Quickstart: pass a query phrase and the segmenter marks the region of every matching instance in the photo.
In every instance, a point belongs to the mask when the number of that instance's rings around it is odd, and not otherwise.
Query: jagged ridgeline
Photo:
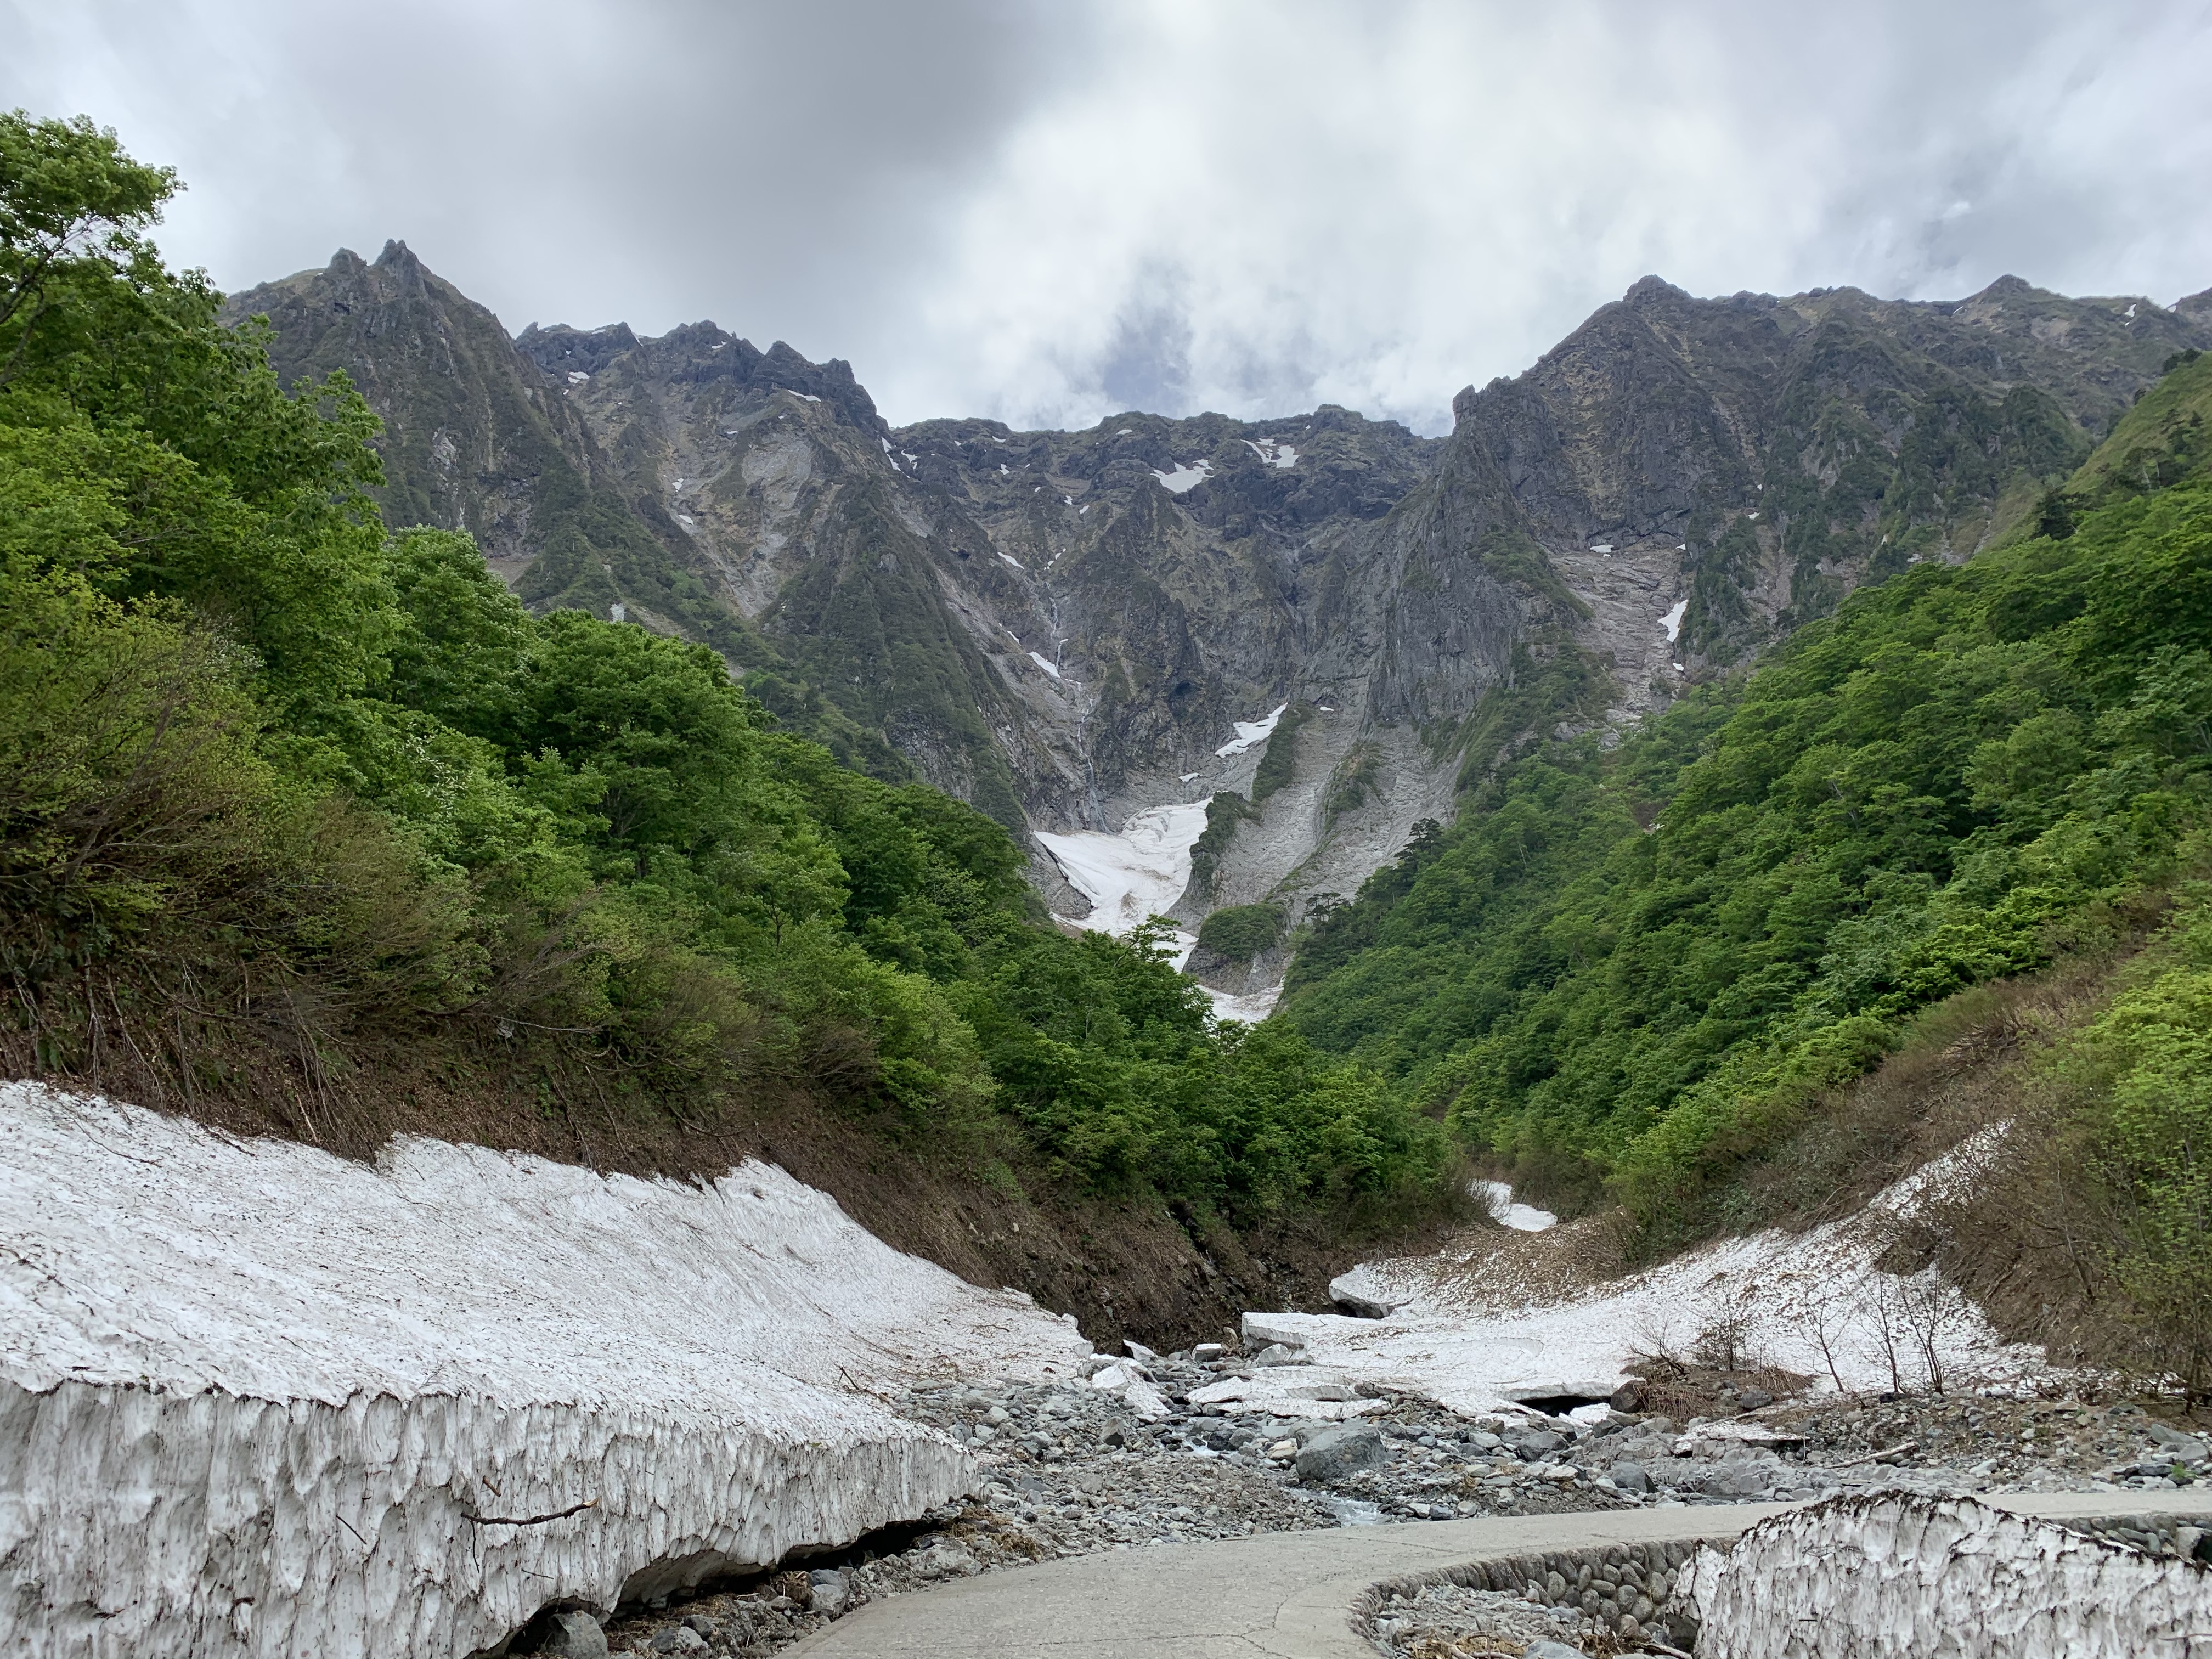
[[[0,957],[9,984],[0,1062],[26,1074],[365,1155],[396,1127],[635,1167],[714,1171],[764,1146],[895,1236],[1133,1331],[1206,1333],[1237,1291],[1205,1285],[1190,1242],[1254,1272],[1238,1240],[1296,1215],[1403,1217],[1448,1199],[1452,1158],[1443,1134],[1360,1068],[1323,1062],[1291,1031],[1215,1033],[1201,995],[1144,940],[1069,937],[1042,919],[1006,827],[930,784],[870,776],[774,720],[689,627],[741,649],[743,616],[705,597],[622,494],[596,481],[602,458],[496,330],[395,251],[377,268],[343,260],[313,289],[333,332],[413,315],[424,351],[372,363],[374,388],[437,408],[380,424],[343,372],[279,384],[263,325],[226,327],[202,278],[166,271],[141,235],[174,185],[90,126],[0,116]],[[714,417],[768,426],[837,395],[839,381],[700,332],[665,349],[823,387]],[[1154,1255],[1118,1309],[1097,1250],[1054,1233],[1054,1206],[1121,1221]],[[565,603],[595,579],[662,605],[659,631]],[[939,556],[927,536],[887,527],[854,561]],[[492,570],[520,560],[547,603],[533,611]],[[863,479],[842,490],[844,532],[872,490],[891,526],[898,506]],[[378,495],[399,515],[454,518],[482,532],[388,526]]]
[[[2212,344],[2212,301],[2067,300],[2008,277],[1959,304],[1888,303],[1850,289],[1700,301],[1647,278],[1520,375],[1460,395],[1452,435],[1434,440],[1334,407],[1269,421],[1117,414],[1082,432],[1023,432],[983,419],[887,426],[849,369],[696,323],[647,339],[626,327],[531,326],[517,337],[398,243],[232,297],[226,317],[269,316],[272,358],[286,385],[343,368],[380,418],[385,483],[369,487],[389,522],[467,531],[533,613],[570,605],[713,647],[784,724],[878,778],[932,781],[1015,830],[1117,830],[1139,810],[1236,791],[1260,816],[1222,825],[1176,917],[1194,930],[1210,908],[1272,903],[1296,923],[1318,897],[1351,894],[1509,749],[1559,729],[1627,720],[1753,657],[1863,584],[1925,561],[1958,560],[2003,533],[2080,463],[2174,351]],[[1234,726],[1287,704],[1293,727],[1255,753],[1218,757]],[[1038,850],[1031,871],[1063,914],[1084,914]]]
[[[2074,1198],[2036,1223],[2095,1240],[2091,1264],[2179,1346],[2175,1364],[2200,1378],[2212,1358],[2212,1176],[2202,1153],[2212,1127],[2212,1013],[2203,956],[2212,821],[2212,358],[2184,349],[2085,465],[2014,514],[2014,530],[1962,563],[1927,557],[1858,591],[1742,676],[1704,686],[1611,747],[1595,733],[1559,736],[1517,752],[1483,779],[1449,830],[1422,840],[1346,905],[1308,925],[1290,972],[1289,1021],[1323,1048],[1370,1063],[1528,1184],[1586,1204],[1607,1191],[1668,1237],[1746,1218],[1747,1193],[1813,1149],[1861,1073],[1899,1049],[2025,1046],[2039,1054],[2008,1087],[2010,1145],[2069,1148]],[[2062,1015],[2028,1023],[1970,988],[2038,975],[2076,987]]]

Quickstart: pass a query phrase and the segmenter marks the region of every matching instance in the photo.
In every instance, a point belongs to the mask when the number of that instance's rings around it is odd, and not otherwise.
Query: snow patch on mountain
[[[1258,720],[1249,722],[1232,721],[1235,737],[1215,751],[1218,757],[1228,757],[1244,753],[1267,739],[1272,733],[1289,706],[1285,702]]]
[[[1267,1018],[1273,1012],[1280,997],[1281,987],[1278,984],[1251,994],[1239,995],[1205,988],[1216,1020],[1234,1020],[1254,1024]]]
[[[1474,1190],[1493,1218],[1510,1229],[1525,1231],[1542,1231],[1557,1225],[1558,1218],[1555,1213],[1514,1200],[1512,1188],[1506,1182],[1483,1180],[1474,1184]]]

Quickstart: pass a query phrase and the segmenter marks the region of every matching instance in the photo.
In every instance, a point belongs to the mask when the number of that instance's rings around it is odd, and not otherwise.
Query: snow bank
[[[1686,598],[1676,602],[1660,619],[1668,643],[1678,642],[1681,625],[1686,613],[1688,601]]]
[[[1559,1219],[1555,1214],[1513,1200],[1511,1186],[1492,1180],[1475,1182],[1473,1188],[1494,1218],[1508,1227],[1521,1231],[1542,1231],[1555,1226]]]
[[[1703,1331],[1727,1323],[1750,1356],[1854,1389],[1891,1387],[1890,1348],[1909,1387],[1923,1384],[1925,1360],[1912,1322],[1923,1322],[1948,1385],[2015,1382],[2042,1370],[2040,1349],[2002,1342],[1978,1308],[1926,1273],[1909,1279],[1877,1271],[1874,1263],[1922,1194],[1941,1189],[1973,1167],[1980,1148],[1972,1142],[1884,1191],[1859,1215],[1795,1235],[1772,1231],[1716,1243],[1620,1280],[1560,1296],[1546,1252],[1572,1253],[1581,1230],[1559,1227],[1501,1250],[1492,1235],[1426,1256],[1367,1262],[1358,1269],[1369,1299],[1392,1307],[1384,1319],[1297,1314],[1264,1315],[1270,1340],[1302,1343],[1313,1360],[1356,1379],[1422,1392],[1458,1409],[1479,1413],[1520,1398],[1608,1395],[1638,1354],[1692,1351]]]
[[[1391,1291],[1364,1267],[1358,1266],[1333,1279],[1327,1288],[1334,1304],[1358,1316],[1381,1318],[1394,1311],[1400,1304],[1393,1300]]]
[[[2149,1654],[2188,1655],[2212,1628],[2212,1575],[1967,1500],[1882,1495],[1841,1498],[1765,1520],[1744,1534],[1727,1553],[1704,1548],[1686,1573],[1686,1595],[1702,1623],[1697,1650],[1702,1659],[1811,1659],[1817,1655],[1850,1654],[1859,1659],[1919,1659],[1919,1656],[2002,1654],[2008,1659],[2132,1659]]]
[[[1058,665],[1038,652],[1032,650],[1027,653],[1030,660],[1040,669],[1055,681],[1062,679],[1062,672]]]
[[[1270,736],[1287,708],[1287,702],[1278,707],[1258,720],[1251,722],[1234,721],[1232,725],[1236,735],[1231,741],[1217,749],[1217,757],[1227,757],[1244,753],[1264,741]]]
[[[1036,834],[1071,884],[1090,899],[1094,908],[1081,926],[1121,937],[1154,915],[1164,913],[1179,899],[1190,878],[1192,848],[1204,830],[1209,797],[1195,802],[1158,806],[1131,817],[1118,836],[1094,831]]]
[[[419,1138],[394,1141],[373,1169],[291,1143],[240,1140],[130,1107],[14,1083],[0,1097],[0,1650],[42,1656],[460,1655],[492,1644],[556,1598],[603,1605],[855,1536],[963,1492],[974,1477],[965,1453],[869,1397],[925,1374],[1071,1374],[1089,1345],[1017,1292],[982,1291],[873,1239],[825,1195],[754,1162],[708,1185],[643,1181]]]

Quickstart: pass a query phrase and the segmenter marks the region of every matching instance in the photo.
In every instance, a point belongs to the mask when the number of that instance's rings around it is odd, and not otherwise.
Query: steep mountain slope
[[[1300,934],[1283,1024],[1397,1080],[1401,1098],[1443,1113],[1469,1145],[1563,1207],[1623,1204],[1649,1245],[1781,1218],[1817,1219],[1914,1146],[1917,1161],[1956,1146],[1971,1171],[1909,1252],[1994,1298],[2019,1334],[2203,1387],[2212,1372],[2212,1183],[2204,1160],[2212,707],[2212,356],[2183,349],[2083,466],[1970,560],[1924,559],[1799,630],[1746,674],[1700,688],[1613,745],[1568,732],[1510,756],[1470,794],[1466,811]]]
[[[378,447],[386,479],[375,498],[390,522],[468,531],[494,568],[512,583],[550,550],[595,567],[617,560],[641,571],[659,562],[659,553],[607,491],[601,459],[586,428],[549,385],[520,360],[497,318],[426,269],[404,243],[390,242],[374,264],[343,249],[323,270],[303,272],[231,297],[225,317],[267,316],[275,331],[270,350],[287,384],[343,369],[386,423]]]
[[[1647,277],[1518,377],[1460,393],[1452,435],[1435,441],[1333,407],[1271,422],[1122,414],[1083,433],[1018,433],[990,421],[933,420],[892,431],[849,371],[694,324],[660,337],[534,326],[516,341],[395,243],[374,266],[351,257],[234,300],[231,315],[270,312],[285,376],[345,366],[386,421],[387,512],[479,532],[495,565],[533,605],[579,605],[714,643],[784,719],[886,776],[909,768],[1015,827],[1114,833],[1139,813],[1179,802],[1215,801],[1180,919],[1259,902],[1294,923],[1316,896],[1348,894],[1512,747],[1560,729],[1632,720],[1832,609],[1850,589],[1923,560],[1959,560],[2012,524],[2078,465],[2175,351],[2212,344],[2212,300],[2066,299],[2008,277],[1957,305],[1880,301],[1851,289],[1702,301]],[[1241,990],[1279,975],[1277,951],[1208,975]],[[1039,883],[1066,915],[1086,909],[1039,853]]]

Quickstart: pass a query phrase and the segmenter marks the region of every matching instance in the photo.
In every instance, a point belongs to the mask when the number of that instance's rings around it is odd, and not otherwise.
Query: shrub
[[[1201,923],[1198,935],[1198,948],[1232,963],[1243,963],[1274,946],[1282,939],[1285,918],[1279,906],[1261,903],[1227,908],[1210,913]]]

